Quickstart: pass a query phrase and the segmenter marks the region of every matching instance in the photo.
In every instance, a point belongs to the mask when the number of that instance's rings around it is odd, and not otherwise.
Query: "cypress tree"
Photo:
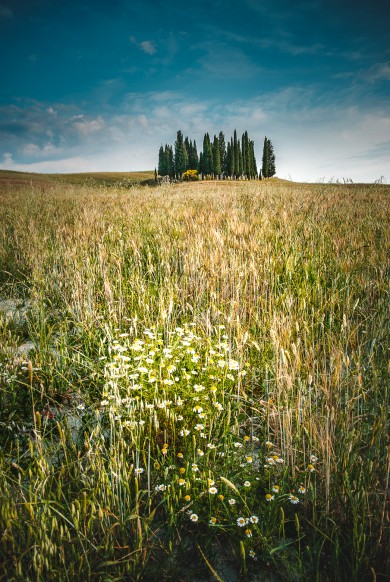
[[[236,130],[234,130],[233,141],[233,147],[234,163],[232,168],[233,170],[233,176],[237,179],[239,172],[239,155],[237,138],[237,134]]]
[[[242,135],[241,145],[242,151],[242,175],[248,179],[250,178],[250,164],[248,146],[249,146],[248,139],[248,134],[246,130]]]
[[[168,173],[167,168],[166,157],[164,149],[162,145],[161,145],[159,150],[158,167],[158,174],[161,176],[166,176]]]
[[[218,176],[219,178],[221,175],[222,170],[221,168],[220,147],[219,139],[218,139],[216,135],[214,136],[212,152],[213,152],[213,174]]]
[[[203,156],[203,152],[200,152],[199,157],[199,164],[198,168],[199,174],[203,175],[202,176],[202,180],[204,177],[204,171]]]
[[[173,150],[172,146],[167,145],[166,148],[166,157],[167,171],[170,178],[173,179],[175,178],[175,170],[174,157]]]
[[[275,157],[272,143],[266,136],[264,139],[263,151],[262,166],[261,174],[263,178],[267,178],[271,177],[276,174],[275,163]]]
[[[240,140],[237,140],[238,161],[238,177],[241,177],[243,173],[243,157],[241,149]]]
[[[174,160],[176,177],[181,180],[182,173],[186,170],[187,162],[187,154],[184,143],[183,135],[180,129],[177,133],[177,138],[175,142],[175,149]]]
[[[209,135],[207,132],[204,137],[203,144],[203,171],[205,175],[211,175],[213,172],[213,155],[212,148]]]
[[[223,133],[221,130],[218,137],[220,153],[221,171],[222,174],[225,175],[227,174],[227,166],[226,153],[226,149],[225,138]]]
[[[249,148],[250,168],[250,178],[252,179],[256,179],[258,173],[256,160],[254,152],[254,143],[251,139],[249,142]]]
[[[190,139],[189,145],[188,158],[188,169],[191,169],[198,170],[198,165],[199,163],[196,145],[195,139],[193,143]]]

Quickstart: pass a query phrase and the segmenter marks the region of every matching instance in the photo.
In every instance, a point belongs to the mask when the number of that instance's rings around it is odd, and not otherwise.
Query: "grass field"
[[[31,179],[26,182],[0,185],[0,580],[209,580],[330,581],[385,580],[389,572],[389,302],[389,186],[297,184],[280,181],[178,184],[153,187],[79,184]]]
[[[0,170],[0,184],[3,190],[18,187],[29,184],[34,186],[35,188],[48,186],[57,183],[87,186],[94,187],[105,186],[127,187],[137,185],[145,181],[154,179],[154,171],[132,172],[110,172],[62,174],[41,174],[4,170]]]

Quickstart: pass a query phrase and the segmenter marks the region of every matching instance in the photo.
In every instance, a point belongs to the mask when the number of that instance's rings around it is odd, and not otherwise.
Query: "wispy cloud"
[[[360,71],[360,76],[370,82],[386,81],[390,81],[390,62],[377,63],[375,64],[365,71]]]
[[[211,40],[207,42],[193,46],[193,50],[199,52],[200,56],[196,59],[201,68],[200,73],[205,72],[215,77],[227,79],[251,77],[261,72],[262,68],[256,63],[239,47],[234,47],[224,43]]]
[[[150,55],[154,55],[157,51],[155,44],[150,40],[144,40],[139,42],[134,36],[131,36],[129,40],[135,45],[143,52],[146,54]]]

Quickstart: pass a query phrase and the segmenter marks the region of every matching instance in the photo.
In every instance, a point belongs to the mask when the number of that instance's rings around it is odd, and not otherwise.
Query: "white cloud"
[[[137,46],[140,50],[146,54],[151,55],[156,54],[157,50],[153,41],[149,40],[144,40],[139,42],[133,35],[129,39],[133,44]]]
[[[139,47],[147,54],[152,55],[156,53],[156,49],[152,41],[146,40],[139,43]]]
[[[101,131],[104,126],[104,122],[103,117],[99,116],[95,119],[87,120],[84,115],[78,115],[74,121],[73,126],[80,135],[86,137]]]

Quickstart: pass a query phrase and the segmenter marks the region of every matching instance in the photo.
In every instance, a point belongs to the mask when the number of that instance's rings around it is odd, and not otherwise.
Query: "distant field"
[[[132,172],[106,172],[84,173],[45,174],[19,172],[6,170],[0,170],[0,187],[5,185],[10,186],[21,186],[25,183],[31,183],[44,185],[50,183],[65,183],[94,186],[95,185],[106,185],[108,186],[120,184],[124,186],[137,185],[143,182],[154,178],[154,171]]]
[[[298,184],[281,180],[183,183],[153,187],[128,186],[152,177],[154,172],[49,176],[0,172],[0,200],[0,580],[167,581],[339,582],[384,581],[389,570],[389,405],[390,185]]]

